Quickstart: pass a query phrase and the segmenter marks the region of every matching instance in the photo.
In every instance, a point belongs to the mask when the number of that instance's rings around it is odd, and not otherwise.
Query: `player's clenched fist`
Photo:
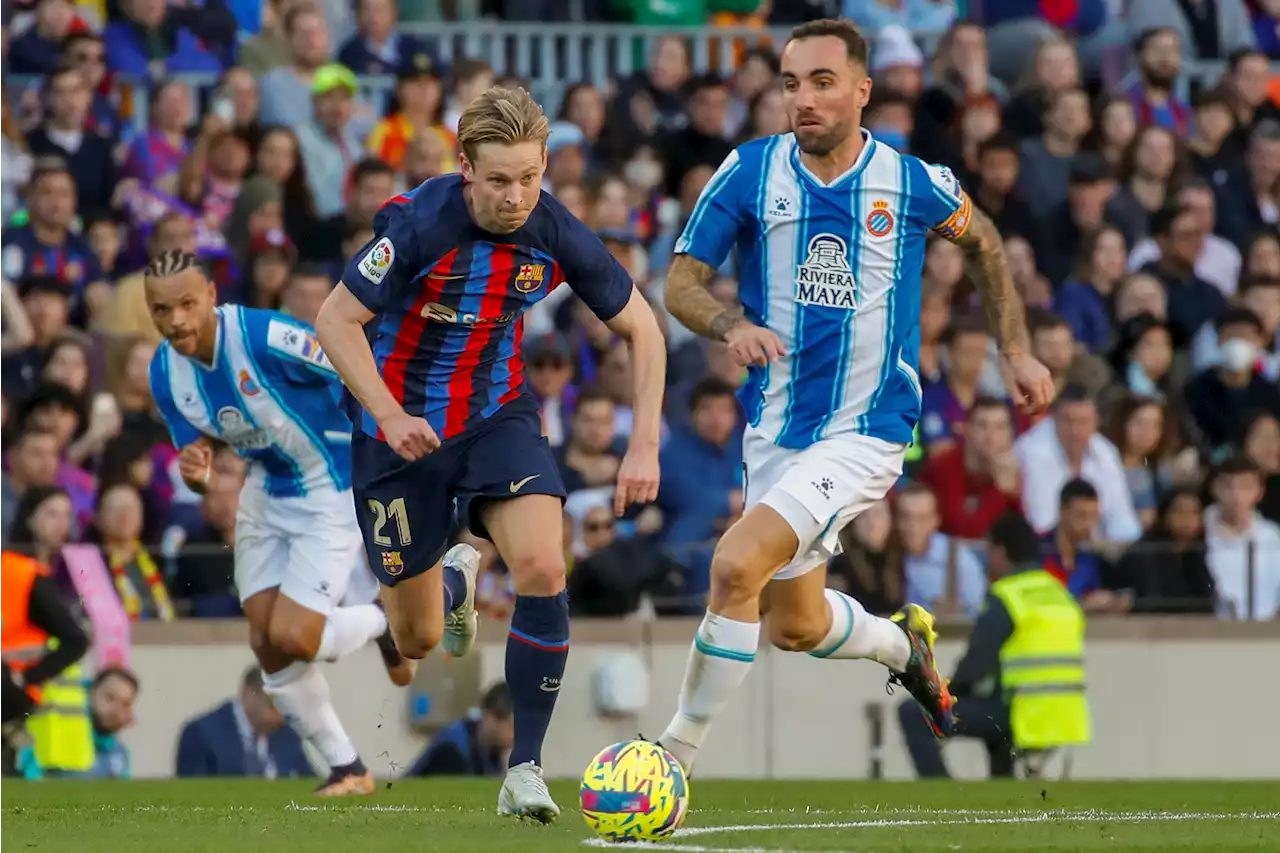
[[[1047,368],[1035,358],[1024,354],[1013,356],[1004,356],[1002,369],[1007,387],[1014,401],[1030,414],[1036,414],[1045,410],[1051,405],[1056,394],[1054,382]]]
[[[179,463],[179,472],[184,482],[193,487],[206,485],[212,473],[213,452],[207,443],[202,440],[187,445],[181,449],[178,459]]]
[[[402,458],[408,461],[414,461],[435,451],[440,445],[440,439],[424,418],[411,416],[403,411],[388,418],[379,424],[387,444]]]
[[[614,499],[614,508],[616,516],[621,517],[628,506],[648,503],[656,500],[659,488],[660,474],[659,457],[656,449],[651,450],[629,448],[620,466],[617,478]]]
[[[725,336],[725,342],[738,364],[742,366],[764,366],[787,354],[785,348],[777,335],[773,331],[742,320],[732,327]]]

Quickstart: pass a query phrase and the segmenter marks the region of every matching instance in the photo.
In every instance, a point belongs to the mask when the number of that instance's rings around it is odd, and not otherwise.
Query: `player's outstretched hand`
[[[739,366],[764,366],[786,354],[785,348],[776,334],[770,330],[742,320],[733,326],[726,336],[726,343]]]
[[[187,483],[203,485],[207,483],[212,472],[213,452],[209,445],[204,441],[196,441],[182,448],[178,456],[180,477]]]
[[[1029,414],[1037,414],[1046,410],[1053,401],[1056,391],[1053,380],[1047,368],[1035,358],[1026,353],[1012,357],[1006,356],[1002,358],[1002,366],[1006,385],[1013,401]]]
[[[621,517],[628,506],[635,504],[644,504],[657,500],[660,478],[659,456],[656,448],[650,449],[628,448],[618,472],[614,498],[614,510],[616,516]]]
[[[424,418],[412,416],[404,412],[399,412],[379,424],[388,445],[402,458],[408,461],[414,461],[435,451],[440,445],[440,439]]]

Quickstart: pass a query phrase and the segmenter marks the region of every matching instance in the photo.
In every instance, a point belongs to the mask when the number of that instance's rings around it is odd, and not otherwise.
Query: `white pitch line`
[[[583,841],[584,846],[596,848],[616,848],[620,846],[635,848],[640,851],[675,851],[679,853],[808,853],[800,850],[757,847],[713,847],[665,842],[639,842],[635,844],[621,845],[598,838]],[[856,853],[856,851],[834,850],[825,850],[821,853]]]

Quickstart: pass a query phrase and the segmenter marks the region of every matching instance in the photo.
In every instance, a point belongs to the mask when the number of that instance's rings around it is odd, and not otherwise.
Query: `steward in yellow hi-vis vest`
[[[1084,667],[1085,614],[1062,583],[1040,567],[1040,542],[1022,515],[1008,514],[997,520],[988,534],[988,575],[990,586],[983,610],[973,627],[968,648],[949,685],[956,699],[954,736],[981,739],[987,748],[992,776],[1012,776],[1014,750],[1026,752],[1089,744],[1091,733]],[[914,708],[903,707],[900,714],[904,737],[917,772],[923,777],[948,775],[939,744]]]
[[[36,763],[45,770],[83,772],[94,764],[93,730],[90,722],[88,697],[78,663],[88,649],[88,639],[76,621],[44,567],[35,560],[8,551],[0,555],[2,568],[0,646],[3,668],[4,772],[15,772],[16,756],[29,746]]]

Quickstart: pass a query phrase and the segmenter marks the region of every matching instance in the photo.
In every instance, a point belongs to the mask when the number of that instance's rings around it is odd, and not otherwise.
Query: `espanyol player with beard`
[[[782,56],[784,98],[794,132],[752,141],[735,150],[708,183],[676,248],[666,287],[669,314],[702,336],[725,343],[750,374],[741,396],[749,425],[744,438],[746,513],[719,541],[713,560],[709,609],[694,639],[677,711],[659,741],[689,771],[714,719],[744,679],[756,655],[762,616],[774,646],[824,659],[863,658],[878,661],[918,700],[937,736],[951,731],[953,701],[933,662],[933,616],[912,603],[888,620],[869,614],[855,599],[826,587],[825,562],[839,550],[838,534],[854,517],[885,496],[900,476],[922,402],[917,370],[921,276],[926,239],[932,233],[961,246],[996,337],[1014,398],[1037,411],[1050,403],[1054,387],[1046,369],[1029,354],[1023,308],[1010,276],[999,235],[990,220],[974,207],[952,173],[879,144],[859,123],[871,92],[865,38],[847,21],[821,20],[795,28]],[[726,311],[705,287],[736,244],[744,315]]]
[[[314,661],[340,659],[375,639],[393,682],[404,687],[412,679],[412,665],[396,651],[384,612],[375,604],[376,586],[365,567],[350,485],[350,425],[336,404],[337,375],[308,327],[277,312],[216,304],[216,286],[203,274],[193,254],[173,250],[154,257],[145,272],[146,297],[151,316],[164,339],[149,368],[152,395],[179,451],[179,469],[186,484],[202,493],[211,480],[214,442],[228,445],[249,462],[249,474],[241,490],[235,528],[235,582],[250,629],[250,645],[263,671],[264,689],[289,723],[316,748],[332,770],[316,793],[325,796],[372,794],[375,785],[331,704],[329,685]]]

